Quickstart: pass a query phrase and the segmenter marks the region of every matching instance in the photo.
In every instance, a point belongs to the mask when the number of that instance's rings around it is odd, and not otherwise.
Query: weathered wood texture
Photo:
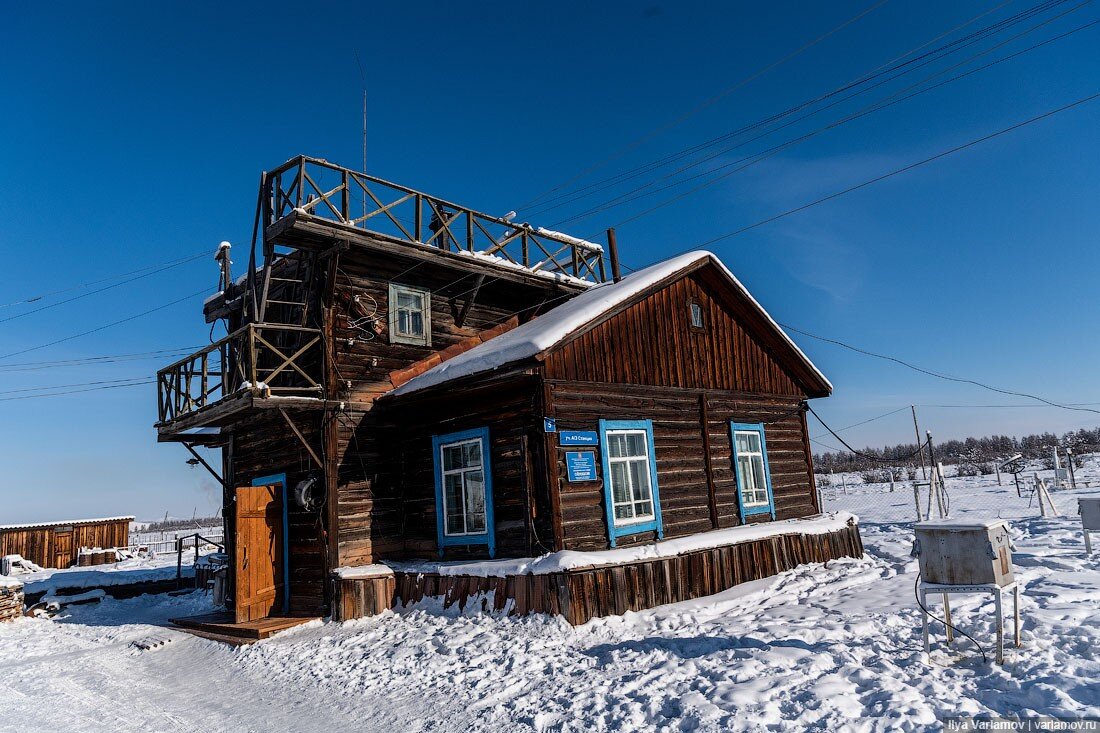
[[[77,523],[64,525],[46,525],[38,527],[0,530],[0,555],[18,554],[32,562],[46,568],[67,568],[75,563],[80,548],[111,548],[128,546],[130,520],[117,520],[108,522]]]
[[[564,616],[572,625],[581,624],[593,618],[614,615],[712,595],[745,582],[765,578],[807,563],[822,563],[842,557],[862,557],[863,548],[857,525],[853,524],[841,530],[825,534],[789,534],[682,554],[672,557],[538,575],[529,574],[494,577],[395,572],[392,605],[409,605],[427,598],[441,598],[445,607],[479,605],[481,610],[505,611],[515,615],[542,613]],[[379,612],[388,588],[380,596],[375,589],[364,590],[348,587],[373,581],[338,580],[342,590],[338,595],[347,605],[339,611],[341,620]],[[360,594],[370,595],[370,603],[362,602]]]
[[[333,595],[334,602],[332,615],[333,621],[344,621],[378,614],[395,606],[395,579],[392,574],[380,577],[355,579],[333,578],[335,589]]]
[[[776,394],[804,397],[808,388],[798,383],[787,365],[779,363],[772,345],[767,343],[770,332],[758,328],[750,330],[748,323],[753,321],[746,306],[728,297],[716,296],[704,269],[675,281],[630,306],[545,356],[544,373],[548,379],[662,386]],[[703,310],[704,328],[691,327],[689,303],[698,303]]]
[[[797,397],[652,388],[614,384],[551,382],[548,389],[559,429],[597,430],[600,419],[649,419],[653,422],[657,481],[666,539],[741,524],[729,422],[764,423],[777,519],[803,517],[817,512],[812,483],[812,473],[803,444],[805,439]],[[565,549],[588,550],[606,549],[609,545],[601,466],[597,466],[600,481],[571,484],[565,480],[564,449],[557,454]],[[619,546],[655,541],[655,531],[617,538]],[[698,400],[705,400],[707,421],[704,427]],[[709,487],[713,483],[715,518],[711,513]],[[709,462],[703,447],[709,447]],[[771,518],[765,515],[753,521]]]
[[[0,622],[9,621],[22,616],[24,605],[24,596],[22,584],[16,583],[12,584],[0,584]]]
[[[536,379],[522,378],[434,397],[404,401],[393,411],[381,406],[357,419],[356,430],[340,442],[340,565],[364,564],[378,557],[437,556],[434,464],[431,450],[432,436],[490,425],[490,457],[497,556],[522,556],[551,550],[548,506],[536,497],[529,472],[536,420],[534,396]],[[446,558],[487,557],[487,548],[482,545],[446,547]]]
[[[308,451],[276,410],[263,410],[235,428],[232,452],[232,485],[245,486],[262,477],[285,472],[287,478],[287,491],[290,496],[297,483],[323,468],[315,463]],[[324,584],[329,570],[324,540],[322,509],[306,512],[290,500],[288,510],[289,583],[290,610],[292,614],[318,613],[325,607]],[[320,445],[321,413],[287,411],[317,451]],[[229,511],[225,512],[227,538],[235,534],[232,488],[226,495]],[[227,544],[226,552],[235,553],[235,545]],[[235,587],[235,577],[230,577],[228,587]]]

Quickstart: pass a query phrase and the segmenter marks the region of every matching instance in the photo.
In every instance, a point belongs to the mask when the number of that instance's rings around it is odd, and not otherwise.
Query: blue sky
[[[678,123],[676,119],[875,3],[484,3],[479,5],[285,4],[23,4],[8,9],[0,47],[0,249],[5,255],[1,304],[213,250],[225,238],[244,265],[259,172],[301,152],[357,167],[361,163],[361,60],[369,99],[369,172],[501,215],[644,137],[644,141],[576,183],[588,184],[728,132],[836,88],[989,10],[988,14],[934,46],[1034,6],[1014,3],[911,3],[891,1]],[[712,246],[779,321],[943,371],[1070,402],[1100,402],[1096,375],[1100,210],[1100,101],[1076,108],[944,159]],[[618,229],[624,260],[637,267],[1099,91],[1098,25],[817,136]],[[92,365],[0,371],[3,521],[135,513],[142,518],[215,511],[218,489],[179,447],[154,442],[155,392],[151,385],[21,400],[13,390],[151,376],[169,357]],[[140,318],[46,348],[34,347],[116,321],[216,285],[213,259],[204,258],[38,313],[0,322],[0,357],[3,366],[202,345],[209,339],[198,296]],[[940,381],[799,336],[798,341],[836,385],[835,395],[815,406],[837,428],[915,402],[925,426],[941,437],[1065,430],[1100,423],[1100,415],[1038,407],[937,407],[932,405],[1018,405],[1023,401]],[[1078,5],[1068,1],[947,59],[718,158],[723,164],[815,129]],[[1100,18],[1100,9],[1087,4],[954,71],[961,72]],[[677,188],[559,227],[589,238],[683,189]],[[844,433],[857,446],[911,438],[908,414],[900,413]],[[631,187],[627,185],[551,211],[521,210],[521,217],[547,227]],[[4,320],[117,281],[0,309]]]

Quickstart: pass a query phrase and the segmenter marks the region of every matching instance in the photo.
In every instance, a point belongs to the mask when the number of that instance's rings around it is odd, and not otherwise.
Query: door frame
[[[285,471],[256,478],[250,482],[251,486],[263,486],[277,483],[282,486],[281,496],[282,512],[282,538],[283,560],[283,614],[289,613],[290,582],[289,565],[289,525],[288,516],[289,490]]]

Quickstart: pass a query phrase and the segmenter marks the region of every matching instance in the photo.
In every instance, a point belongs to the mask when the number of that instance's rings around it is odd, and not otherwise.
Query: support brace
[[[228,489],[228,486],[223,478],[210,466],[208,462],[199,455],[190,444],[186,443],[181,443],[192,455],[223,487]]]
[[[326,463],[321,459],[302,433],[285,410],[279,407],[279,412],[296,436],[306,449],[319,467],[324,468]]]

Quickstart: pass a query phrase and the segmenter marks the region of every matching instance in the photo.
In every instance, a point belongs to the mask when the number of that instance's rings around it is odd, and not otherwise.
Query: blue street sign
[[[581,452],[566,452],[565,456],[568,478],[568,482],[574,482],[593,481],[597,480],[596,471],[596,464],[595,453],[590,451],[585,451]]]
[[[552,433],[557,432],[556,419],[551,417],[544,417],[544,432],[548,433]]]
[[[567,430],[562,430],[559,434],[559,445],[566,446],[594,446],[599,445],[599,437],[597,432],[593,431]]]

